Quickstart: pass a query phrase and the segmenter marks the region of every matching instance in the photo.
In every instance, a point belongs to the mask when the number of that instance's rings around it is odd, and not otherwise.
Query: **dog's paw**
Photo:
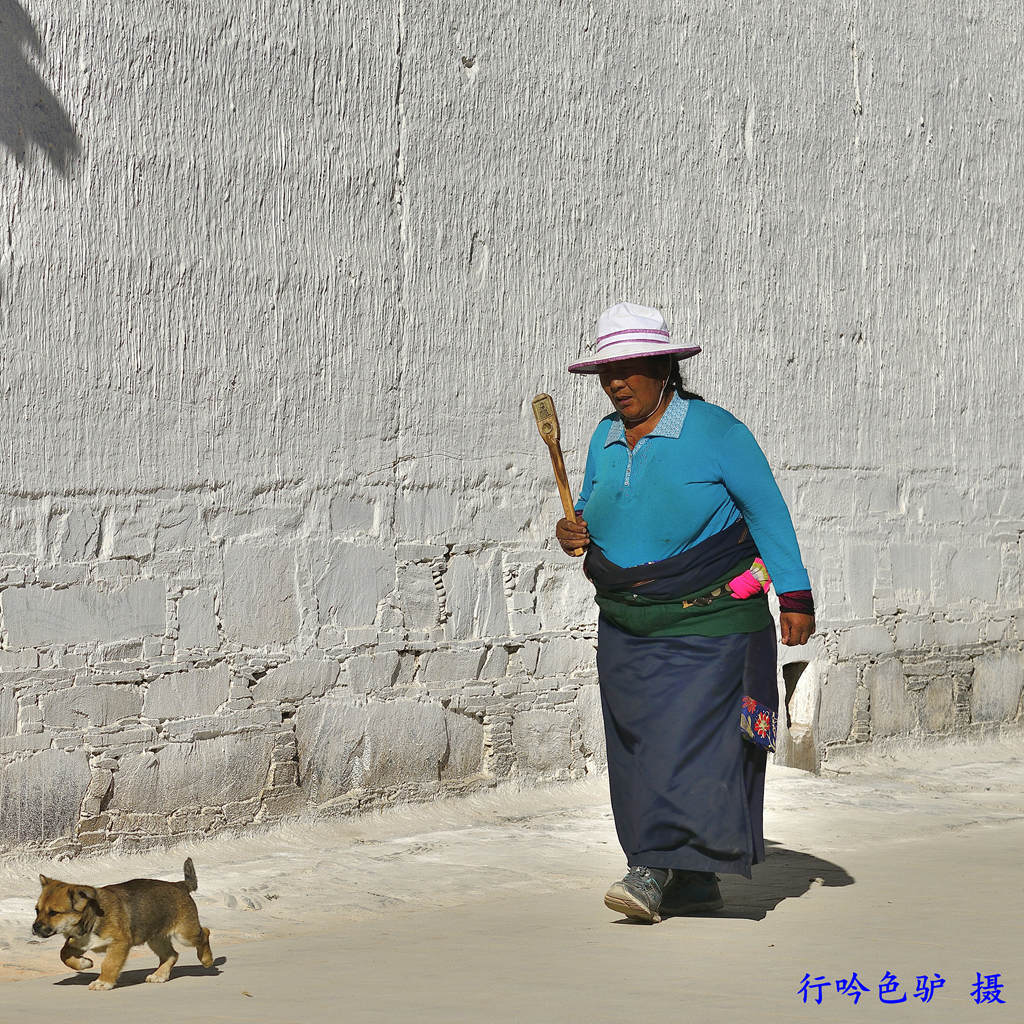
[[[161,984],[168,981],[167,977],[159,974],[158,972],[154,972],[146,977],[145,982]]]
[[[66,961],[68,966],[75,970],[80,972],[87,971],[93,967],[93,963],[92,959],[85,957],[78,957],[76,958],[70,958]]]
[[[89,984],[88,988],[91,990],[110,990],[114,987],[113,983],[101,979],[97,979]]]

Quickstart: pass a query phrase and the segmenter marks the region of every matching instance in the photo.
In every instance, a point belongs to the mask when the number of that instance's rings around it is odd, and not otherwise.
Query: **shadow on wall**
[[[71,120],[61,104],[49,90],[30,59],[31,53],[40,58],[44,55],[42,43],[26,12],[16,0],[0,0],[0,143],[13,154],[20,165],[25,163],[30,145],[38,147],[62,176],[66,176],[80,149],[78,138]]]

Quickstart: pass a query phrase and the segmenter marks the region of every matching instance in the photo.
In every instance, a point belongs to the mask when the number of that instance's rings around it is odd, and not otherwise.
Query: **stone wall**
[[[589,600],[569,567],[551,552],[415,543],[385,544],[367,533],[375,517],[353,523],[351,499],[299,487],[232,503],[247,512],[226,515],[217,495],[21,501],[17,514],[44,549],[10,553],[0,590],[4,643],[0,656],[0,842],[79,849],[120,839],[123,844],[213,830],[311,809],[350,811],[398,799],[424,799],[517,778],[533,781],[574,778],[601,766],[600,708],[593,676],[594,634]]]
[[[989,479],[969,482],[953,473],[896,470],[827,476],[816,470],[784,470],[777,475],[800,524],[801,541],[816,585],[823,634],[801,649],[782,649],[783,672],[789,681],[791,729],[783,739],[780,759],[795,766],[815,768],[824,760],[840,761],[850,753],[849,745],[870,741],[885,744],[932,738],[981,738],[1021,728],[1024,679],[1024,604],[1022,543],[1024,496],[1019,470],[994,472]]]
[[[676,331],[705,345],[688,367],[691,386],[736,412],[761,440],[791,504],[819,602],[822,633],[807,650],[785,652],[791,714],[779,757],[811,768],[854,744],[1012,729],[1021,721],[1023,428],[1018,410],[1021,297],[1013,279],[1022,233],[1020,12],[1007,4],[935,15],[932,4],[744,5],[525,3],[509,8],[400,0],[363,8],[284,0],[186,5],[130,0],[83,6],[60,0],[0,0],[0,755],[0,843],[75,847],[199,832],[317,807],[341,810],[519,780],[566,779],[601,766],[600,717],[593,672],[593,607],[577,568],[550,541],[559,503],[528,404],[538,390],[556,396],[573,480],[604,401],[593,381],[565,377],[603,307],[624,297],[661,306]]]

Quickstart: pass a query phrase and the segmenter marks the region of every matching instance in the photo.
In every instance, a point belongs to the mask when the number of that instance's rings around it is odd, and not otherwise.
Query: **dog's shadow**
[[[228,960],[225,956],[218,956],[209,969],[198,964],[182,966],[177,964],[172,972],[168,983],[172,983],[179,978],[187,976],[192,977],[214,976],[222,973],[219,968]],[[116,988],[129,987],[146,983],[146,979],[156,967],[145,968],[125,970],[120,974]],[[53,982],[57,986],[86,986],[99,976],[98,966],[94,966],[88,970]]]
[[[799,898],[817,886],[842,887],[854,884],[854,878],[841,866],[806,853],[790,849],[766,840],[766,860],[754,867],[752,881],[732,874],[721,876],[720,888],[725,906],[720,910],[693,916],[760,921],[786,899]],[[615,923],[636,923],[624,918]],[[666,914],[666,920],[673,919]]]

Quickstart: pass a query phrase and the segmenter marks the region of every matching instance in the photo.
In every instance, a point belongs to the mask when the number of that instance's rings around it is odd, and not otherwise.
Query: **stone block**
[[[14,736],[18,730],[18,703],[12,687],[0,681],[0,736]]]
[[[870,697],[871,733],[873,739],[886,736],[910,734],[917,721],[912,695],[906,690],[906,680],[901,664],[894,659],[887,659],[876,664],[870,665],[864,670],[864,678]]]
[[[214,611],[214,594],[207,587],[186,592],[180,599],[177,606],[178,624],[178,646],[183,650],[216,648],[221,644]]]
[[[185,743],[169,743],[157,752],[149,751],[125,754],[115,775],[109,810],[131,812],[143,809],[149,812],[170,813],[184,807],[221,807],[225,804],[256,798],[261,793],[268,774],[273,737],[265,733],[250,732],[222,736]]]
[[[408,542],[397,543],[396,552],[398,562],[431,562],[446,557],[448,550],[446,546],[439,544],[428,544]]]
[[[84,732],[84,739],[87,746],[99,750],[104,750],[112,748],[123,748],[133,745],[150,744],[156,742],[157,734],[155,728],[140,726],[110,726],[90,728]]]
[[[920,711],[922,729],[928,733],[947,733],[953,731],[954,721],[953,704],[953,680],[947,676],[928,681],[924,689]]]
[[[877,514],[896,511],[898,486],[895,478],[884,475],[859,478],[853,494],[854,506],[854,514],[857,518],[864,513]]]
[[[1009,643],[1013,632],[1012,620],[1008,619],[992,619],[987,621],[984,628],[984,634],[985,640],[989,643],[997,643],[1001,645]]]
[[[275,703],[285,701],[294,703],[310,697],[321,697],[337,680],[340,669],[336,661],[300,660],[283,664],[271,669],[251,686],[251,692],[254,699],[260,701],[271,701]]]
[[[510,615],[510,632],[516,636],[529,636],[540,632],[542,627],[540,617],[533,613],[513,610]]]
[[[88,565],[59,565],[57,566],[45,566],[38,569],[36,575],[36,582],[43,585],[62,588],[83,582],[88,578]]]
[[[581,732],[581,749],[585,757],[592,760],[594,767],[603,768],[607,762],[603,714],[599,685],[585,685],[580,687],[575,699],[575,707],[579,719]]]
[[[522,711],[514,717],[512,727],[512,739],[517,763],[522,773],[544,775],[560,774],[568,770],[572,762],[571,733],[571,720],[569,716],[560,712],[544,709]]]
[[[917,485],[908,489],[907,504],[908,514],[916,511],[920,519],[927,523],[943,523],[958,524],[968,521],[968,507],[964,497],[956,488],[937,482],[933,482],[926,485]]]
[[[939,619],[933,625],[934,640],[937,645],[948,650],[954,649],[979,642],[981,634],[983,623],[979,621],[951,621],[944,619]]]
[[[482,768],[484,731],[481,723],[475,718],[469,716],[446,711],[444,719],[448,743],[447,751],[441,766],[441,777],[443,781],[467,779],[479,774]]]
[[[39,666],[39,653],[33,650],[0,650],[0,672],[13,671],[36,668]]]
[[[894,651],[894,642],[887,629],[880,625],[866,625],[852,627],[840,633],[840,643],[839,652],[840,658],[846,659],[862,655],[883,655]]]
[[[541,677],[569,675],[582,670],[593,670],[595,663],[595,648],[593,642],[565,637],[551,639],[540,644],[536,672]]]
[[[101,514],[94,508],[80,507],[63,514],[55,515],[50,521],[48,541],[53,555],[62,562],[81,562],[93,560],[98,556],[101,533]]]
[[[195,669],[185,672],[162,675],[151,682],[146,693],[143,712],[146,718],[161,720],[184,718],[213,714],[228,699],[230,686],[230,670],[225,662],[212,667]]]
[[[395,588],[395,562],[393,554],[377,547],[340,542],[330,544],[325,557],[325,569],[315,582],[321,623],[344,627],[372,626],[376,618],[378,603]]]
[[[91,779],[86,752],[48,749],[7,765],[0,773],[0,846],[50,841],[73,835]]]
[[[224,583],[221,612],[223,628],[229,638],[243,644],[261,647],[290,642],[298,634],[299,620],[295,583],[295,558],[287,548],[232,543],[224,552]]]
[[[922,544],[893,544],[888,548],[892,564],[892,575],[894,596],[899,607],[907,611],[914,612],[927,608],[931,602],[932,551],[929,546]]]
[[[162,509],[157,522],[155,549],[163,552],[197,548],[209,543],[208,536],[201,525],[199,509],[196,504],[185,504]]]
[[[0,521],[0,548],[12,555],[21,554],[39,558],[41,542],[45,539],[42,535],[41,520],[38,511],[31,505],[17,505],[6,514],[6,523]]]
[[[821,478],[810,478],[803,476],[794,480],[793,491],[796,502],[796,510],[801,517],[811,517],[829,519],[848,516],[853,505],[852,491],[855,483],[845,475],[830,479],[827,486]]]
[[[175,719],[166,721],[163,728],[163,735],[175,740],[202,740],[250,730],[263,729],[280,725],[282,720],[281,712],[278,708],[249,706],[213,715]]]
[[[450,534],[455,518],[459,512],[457,496],[449,486],[429,485],[409,486],[407,479],[400,479],[395,504],[395,521],[394,528],[398,536],[440,539]]]
[[[508,675],[535,675],[539,657],[540,641],[527,641],[520,647],[514,650],[510,656]]]
[[[398,600],[403,615],[405,627],[412,630],[428,630],[439,624],[439,613],[438,598],[429,566],[417,563],[400,566],[398,570]]]
[[[155,512],[151,507],[138,503],[116,507],[108,518],[104,554],[109,559],[144,559],[150,556],[155,548],[156,521]]]
[[[30,586],[4,591],[0,598],[11,647],[28,647],[122,640],[164,634],[166,627],[166,590],[163,584],[152,580],[134,582],[118,589],[82,584],[60,590]]]
[[[1001,564],[1001,552],[997,547],[987,548],[974,548],[966,547],[955,550],[950,560],[946,590],[947,599],[952,603],[974,600],[991,603],[996,600]]]
[[[375,528],[378,501],[371,492],[353,492],[347,491],[334,495],[331,500],[329,513],[331,533],[336,536],[350,536],[354,534],[371,533]]]
[[[94,582],[110,582],[117,583],[123,580],[140,576],[140,563],[132,558],[124,558],[94,561],[91,567],[91,574]],[[170,574],[159,569],[154,560],[150,560],[149,565],[151,576],[157,577]]]
[[[509,632],[509,622],[503,583],[501,556],[497,551],[452,556],[445,577],[449,618],[445,625],[447,635],[454,639],[467,639],[477,637],[506,636]]]
[[[420,660],[420,680],[427,683],[444,683],[465,680],[476,680],[479,676],[486,653],[485,648],[438,650],[424,654]]]
[[[312,804],[320,804],[357,789],[374,791],[420,783],[438,782],[449,747],[445,710],[437,702],[369,701],[364,706],[329,700],[299,708],[295,720],[299,754],[300,784]]]
[[[854,705],[858,683],[858,670],[856,665],[846,663],[825,666],[820,676],[820,702],[818,708],[816,742],[817,747],[833,743],[845,742],[849,739],[853,724]]]
[[[143,650],[144,646],[143,640],[130,640],[103,645],[98,652],[99,661],[95,667],[101,671],[107,671],[121,669],[136,669],[141,667],[144,662]]]
[[[302,506],[293,504],[281,504],[256,507],[240,510],[224,508],[207,509],[205,515],[208,533],[214,540],[265,537],[279,538],[296,532],[302,523],[304,512]]]
[[[53,738],[48,734],[43,732],[34,731],[29,733],[23,732],[17,735],[0,737],[0,754],[4,754],[28,751],[37,751],[50,747]]]
[[[488,680],[503,679],[508,674],[509,658],[509,653],[507,648],[503,646],[494,646],[488,652],[483,667],[479,674],[479,678]]]
[[[971,703],[972,722],[998,722],[1015,718],[1024,686],[1024,654],[1014,649],[985,655],[975,659]]]
[[[930,620],[901,618],[896,624],[896,647],[899,651],[912,653],[926,648],[931,645],[933,633]]]
[[[593,588],[582,574],[578,560],[568,564],[546,563],[538,570],[536,597],[536,616],[541,630],[564,630],[595,625],[597,617],[597,608],[593,598]]]
[[[879,555],[877,546],[867,545],[847,542],[844,546],[845,588],[848,602],[853,618],[867,618],[873,616],[873,601],[876,588],[876,575],[878,567]]]
[[[398,679],[401,659],[396,651],[379,651],[355,656],[345,660],[341,681],[356,693],[375,693],[391,688]]]
[[[51,729],[73,729],[102,728],[130,718],[137,718],[142,708],[142,694],[138,687],[118,685],[93,685],[85,684],[59,690],[53,693],[43,695],[40,699],[45,725]]]

